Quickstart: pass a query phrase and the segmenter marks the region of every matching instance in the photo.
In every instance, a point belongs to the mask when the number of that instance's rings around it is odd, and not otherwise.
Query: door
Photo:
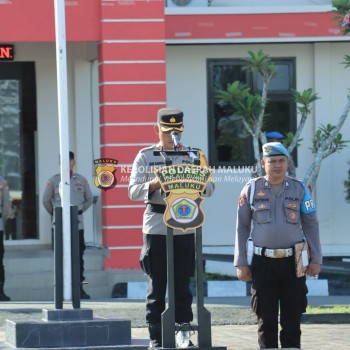
[[[38,239],[37,220],[37,198],[36,194],[35,137],[37,128],[35,66],[34,62],[0,62],[0,175],[6,179],[9,185],[12,202],[11,216],[5,221],[5,237],[12,240],[33,239]]]

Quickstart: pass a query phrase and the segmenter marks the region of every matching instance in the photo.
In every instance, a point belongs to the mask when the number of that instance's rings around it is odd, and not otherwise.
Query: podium
[[[201,193],[205,191],[206,185],[211,178],[211,173],[208,167],[204,168],[200,167],[200,156],[197,150],[187,149],[189,150],[159,151],[154,151],[154,155],[161,155],[165,162],[165,167],[157,168],[156,175],[161,183],[162,191],[168,194],[166,198],[167,207],[163,217],[165,223],[167,227],[166,245],[167,263],[167,281],[168,303],[167,307],[162,314],[162,349],[177,349],[175,338],[176,329],[175,320],[175,296],[174,273],[174,258],[173,235],[174,229],[178,229],[184,232],[190,229],[195,230],[195,266],[196,288],[197,320],[197,335],[198,339],[196,349],[205,349],[226,350],[226,347],[212,346],[211,327],[211,315],[204,305],[203,268],[202,243],[202,226],[206,217],[200,206],[202,202]],[[172,158],[175,156],[186,156],[191,160],[191,164],[172,165]]]

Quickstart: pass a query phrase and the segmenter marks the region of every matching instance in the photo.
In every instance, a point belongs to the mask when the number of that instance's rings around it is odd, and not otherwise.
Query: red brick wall
[[[142,215],[144,208],[143,202],[130,202],[127,193],[127,187],[130,167],[138,151],[142,148],[157,141],[153,126],[155,122],[157,110],[166,105],[164,0],[144,1],[109,1],[101,0],[101,42],[99,48],[100,106],[101,157],[116,158],[119,162],[118,175],[118,186],[102,194],[102,207],[103,242],[110,250],[110,257],[105,260],[105,268],[139,268],[138,259],[142,242]]]

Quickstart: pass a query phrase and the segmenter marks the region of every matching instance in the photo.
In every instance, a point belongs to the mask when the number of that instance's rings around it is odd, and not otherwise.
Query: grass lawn
[[[350,306],[338,305],[330,305],[328,306],[308,306],[306,312],[306,313],[310,314],[329,313],[350,313]]]

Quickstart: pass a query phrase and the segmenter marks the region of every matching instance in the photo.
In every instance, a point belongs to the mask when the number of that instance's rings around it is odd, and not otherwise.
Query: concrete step
[[[35,249],[20,249],[16,250],[8,250],[5,255],[4,263],[6,276],[5,289],[6,294],[10,296],[13,301],[49,301],[54,300],[54,264],[53,253],[51,249],[33,250]],[[105,249],[87,248],[84,255],[84,259],[85,277],[88,284],[84,285],[84,290],[94,298],[107,298],[111,296],[111,288],[110,276],[112,275],[103,269],[103,260],[106,255]]]
[[[43,250],[9,250],[5,252],[4,263],[6,273],[11,274],[20,272],[43,271],[53,271],[54,267],[54,258],[53,251],[48,249]],[[103,260],[107,253],[102,249],[86,248],[84,255],[84,261],[86,270],[94,270],[98,271],[103,269]]]

